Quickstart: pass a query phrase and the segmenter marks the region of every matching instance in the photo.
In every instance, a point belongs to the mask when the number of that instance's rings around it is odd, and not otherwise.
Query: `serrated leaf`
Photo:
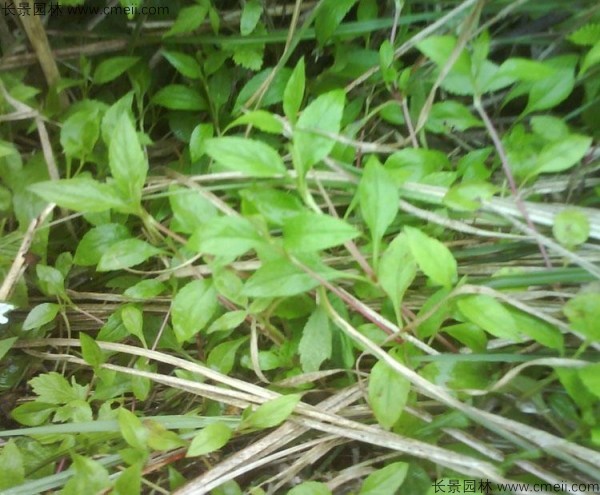
[[[263,241],[250,221],[242,217],[236,216],[228,216],[224,217],[216,217],[197,229],[190,239],[188,245],[189,248],[197,252],[223,256],[236,257],[260,245]]]
[[[264,51],[264,45],[260,45],[254,44],[255,45],[237,46],[236,47],[233,54],[233,59],[236,64],[247,69],[254,71],[259,71],[263,63]]]
[[[23,330],[31,330],[42,326],[54,320],[60,308],[58,304],[52,303],[43,303],[34,307],[27,316],[23,325]]]
[[[395,462],[384,467],[370,474],[365,480],[358,495],[386,495],[396,493],[406,478],[410,464],[403,462]]]
[[[417,265],[411,253],[406,234],[398,234],[394,239],[383,254],[379,263],[378,270],[378,279],[381,286],[389,297],[392,302],[397,317],[401,316],[401,306],[404,295],[406,291],[413,281],[416,275]]]
[[[258,0],[248,0],[245,4],[242,10],[240,21],[240,33],[244,36],[250,35],[255,28],[262,14],[263,8],[261,2]]]
[[[305,373],[318,371],[323,361],[330,358],[332,354],[332,335],[328,317],[324,309],[319,306],[311,315],[308,320],[302,331],[302,336],[299,344],[298,351],[302,368]]]
[[[574,43],[580,45],[593,45],[600,41],[600,23],[588,23],[578,29],[567,38]]]
[[[97,267],[97,271],[105,271],[118,270],[131,267],[139,264],[151,257],[160,254],[161,250],[144,241],[137,239],[126,239],[117,242],[108,247],[104,252],[99,261]]]
[[[206,153],[221,165],[226,168],[240,172],[252,177],[270,177],[285,174],[286,169],[282,159],[277,151],[268,145],[260,141],[236,137],[221,137],[207,140],[205,144]]]
[[[193,5],[195,6],[185,7],[180,10],[175,21],[169,31],[164,36],[164,38],[178,34],[190,33],[201,25],[204,21],[208,12],[208,9],[206,5]]]
[[[286,85],[283,96],[283,104],[284,114],[293,125],[296,121],[298,112],[300,108],[302,100],[304,96],[305,86],[305,68],[304,57],[301,57],[293,71]]]
[[[309,212],[305,212],[288,219],[284,225],[283,230],[284,245],[287,250],[298,252],[306,252],[322,250],[341,244],[359,235],[359,231],[344,221],[324,214],[320,214]]]
[[[494,298],[486,295],[469,295],[457,301],[457,307],[466,318],[473,323],[479,326],[489,333],[499,338],[504,338],[518,342],[522,341],[518,327],[510,311]]]
[[[358,0],[325,0],[320,6],[318,13],[315,20],[315,31],[318,43],[322,46],[331,36],[356,2]]]
[[[116,56],[103,61],[99,64],[94,73],[93,80],[95,84],[104,84],[112,81],[117,78],[138,62],[141,58],[133,56]]]
[[[110,185],[101,183],[92,179],[84,178],[74,178],[40,182],[28,186],[28,189],[45,200],[49,202],[55,203],[61,207],[82,212],[99,212],[115,208],[119,209],[127,206],[123,200]]]
[[[179,72],[184,76],[193,79],[200,79],[202,76],[202,71],[200,65],[194,57],[180,52],[169,51],[163,50],[162,54],[169,63]]]
[[[428,236],[418,229],[407,226],[403,228],[407,236],[411,252],[419,267],[423,272],[434,284],[449,287],[453,285],[457,279],[457,262],[448,248],[438,240]]]
[[[244,418],[239,428],[265,429],[277,426],[287,419],[292,413],[301,398],[301,394],[285,395],[269,401],[263,404]]]
[[[137,205],[141,198],[141,192],[144,185],[148,169],[148,163],[135,129],[128,115],[124,112],[117,120],[109,146],[109,167],[118,187],[123,193],[133,204]]]
[[[546,145],[540,153],[536,162],[535,173],[542,173],[561,172],[570,168],[577,164],[585,155],[592,143],[592,138],[582,135],[573,134],[564,138],[557,142]]]
[[[205,98],[196,90],[184,85],[178,84],[173,84],[162,87],[152,98],[152,102],[158,105],[172,110],[195,111],[205,110],[208,108]]]
[[[457,44],[457,38],[450,35],[435,35],[427,38],[417,44],[417,48],[435,63],[440,68],[444,67],[454,50]],[[452,67],[452,72],[461,75],[470,77],[471,69],[471,64],[470,57],[464,49],[460,54]]]
[[[173,325],[173,329],[178,342],[180,343],[189,339],[205,328],[217,308],[217,295],[211,283],[206,280],[196,280],[190,282],[179,290],[173,300],[172,305],[171,317]]]
[[[97,264],[107,248],[119,241],[130,238],[129,230],[123,225],[119,224],[106,224],[92,228],[85,233],[79,242],[73,261],[76,264],[82,266],[88,266]]]
[[[66,404],[72,401],[85,399],[87,387],[73,386],[60,374],[56,372],[50,372],[38,376],[30,380],[29,383],[38,397],[38,401],[47,404]]]
[[[392,369],[389,365],[382,361],[378,361],[372,369],[369,377],[368,392],[369,403],[378,422],[385,428],[391,428],[399,419],[403,411],[407,401],[411,386],[410,382],[404,377]]]
[[[370,231],[374,246],[374,254],[378,256],[380,242],[387,229],[391,224],[395,218],[398,210],[399,200],[399,193],[389,174],[379,162],[373,158],[368,161],[366,165],[358,188],[358,192],[361,214]]]
[[[232,435],[232,430],[225,424],[221,422],[216,422],[210,424],[201,430],[193,439],[186,453],[186,457],[193,457],[203,455],[218,450],[227,444]]]
[[[341,121],[345,103],[345,94],[343,90],[334,90],[319,96],[307,106],[299,117],[293,132],[293,149],[294,165],[300,175],[304,176],[313,165],[327,156],[333,148],[335,141],[329,137],[321,135],[320,133],[338,134],[340,131]]]

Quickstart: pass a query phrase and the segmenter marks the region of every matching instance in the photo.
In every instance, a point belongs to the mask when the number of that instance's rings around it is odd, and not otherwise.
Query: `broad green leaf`
[[[325,42],[329,39],[353,6],[357,0],[326,0],[321,3],[315,21],[315,31],[317,40],[319,45],[323,46]]]
[[[374,246],[374,255],[378,256],[380,242],[387,229],[391,224],[395,218],[398,210],[399,200],[399,193],[390,176],[377,159],[373,158],[368,160],[366,165],[358,188],[358,192],[361,214],[370,231]]]
[[[358,495],[386,495],[396,493],[406,478],[409,466],[409,464],[404,462],[395,462],[384,467],[370,474],[364,482]]]
[[[285,174],[286,169],[282,159],[276,150],[263,142],[254,140],[237,137],[221,137],[207,140],[205,144],[206,153],[221,165],[229,169],[244,173],[246,175],[256,177],[268,177]]]
[[[432,107],[426,126],[431,132],[440,133],[445,133],[452,130],[456,130],[462,132],[470,128],[483,126],[482,121],[475,117],[471,112],[468,107],[454,100],[435,103]]]
[[[185,442],[174,432],[169,430],[162,424],[154,420],[147,419],[142,422],[148,433],[148,444],[153,450],[160,451],[167,451],[176,449],[185,445]]]
[[[255,127],[264,132],[275,134],[282,134],[284,129],[282,121],[273,113],[263,110],[254,110],[243,115],[232,122],[227,126],[226,130],[229,130],[230,128],[242,125],[250,125]]]
[[[156,279],[146,279],[148,280],[143,280],[125,290],[123,295],[135,299],[150,299],[158,296],[166,290],[166,286],[160,281]]]
[[[213,124],[205,123],[197,125],[192,132],[189,143],[190,155],[192,161],[194,162],[200,159],[205,153],[205,145],[206,141],[214,136],[214,128]]]
[[[124,112],[117,120],[109,146],[109,166],[113,177],[120,190],[131,203],[137,205],[141,198],[141,192],[144,185],[148,169],[148,163],[135,129],[128,115]]]
[[[389,429],[396,423],[402,414],[407,401],[411,386],[410,382],[405,378],[392,369],[389,365],[382,361],[378,361],[372,369],[369,377],[368,392],[369,403],[377,420],[384,428]]]
[[[72,401],[79,400],[84,400],[86,396],[87,387],[83,387],[76,384],[72,385],[60,374],[56,372],[51,372],[39,375],[28,382],[30,384],[39,401],[48,404],[66,404]]]
[[[244,418],[240,426],[241,429],[249,428],[256,429],[264,429],[277,426],[287,419],[292,413],[301,398],[300,394],[291,394],[289,395],[284,395],[269,401],[263,404]]]
[[[38,277],[38,284],[40,288],[45,294],[53,296],[60,295],[64,295],[64,275],[58,270],[56,268],[41,264],[36,264],[36,274]]]
[[[48,181],[40,182],[30,185],[28,189],[45,200],[49,202],[55,203],[61,207],[83,212],[99,212],[115,208],[122,208],[127,205],[110,185],[98,182],[92,179],[86,178],[74,178],[72,179],[64,179],[53,181]]]
[[[305,68],[304,57],[301,57],[293,71],[286,85],[283,97],[283,107],[285,115],[292,124],[296,122],[298,112],[300,108],[302,100],[304,96],[305,86]]]
[[[245,4],[242,10],[240,21],[240,33],[244,36],[250,35],[255,28],[259,21],[262,14],[263,9],[262,4],[259,0],[248,0]]]
[[[306,107],[300,116],[293,131],[293,149],[294,165],[300,175],[304,177],[311,167],[329,154],[335,145],[335,141],[329,137],[321,135],[324,133],[337,135],[340,131],[341,121],[345,103],[345,91],[337,89],[319,96]]]
[[[80,332],[79,336],[80,340],[82,356],[85,362],[96,369],[106,360],[103,352],[95,340],[91,337],[83,332]]]
[[[136,399],[140,401],[145,401],[148,397],[152,388],[152,383],[149,378],[137,375],[131,375],[131,389]],[[134,368],[144,372],[155,372],[156,368],[150,365],[147,358],[138,358],[135,363]],[[144,338],[140,338],[145,348],[147,345]],[[149,439],[149,444],[152,448],[156,448],[150,444],[150,436]],[[148,428],[149,435],[151,436],[151,430]]]
[[[317,280],[300,268],[291,263],[288,259],[282,258],[264,262],[260,268],[246,281],[242,293],[247,296],[254,297],[280,297],[296,295],[314,288],[321,284]],[[340,275],[338,272],[328,267],[319,261],[315,260],[304,260],[308,267],[322,278],[326,280],[330,280]]]
[[[522,341],[521,335],[517,323],[508,309],[494,298],[486,295],[470,295],[460,298],[457,302],[457,306],[461,313],[469,320],[482,328],[489,333],[499,338],[503,338],[518,342]]]
[[[197,191],[187,188],[173,187],[169,189],[169,200],[173,214],[173,219],[171,223],[171,229],[177,232],[192,233],[201,226],[205,224],[217,215],[217,210],[210,201]]]
[[[320,214],[309,212],[305,212],[293,217],[289,218],[283,226],[283,231],[284,245],[288,250],[297,252],[310,251],[316,251],[329,248],[343,243],[360,235],[359,231],[344,221],[324,214]]]
[[[72,461],[71,468],[75,474],[67,481],[61,493],[63,495],[79,495],[83,493],[102,493],[110,487],[111,483],[107,469],[99,462],[87,457],[76,454],[72,454]]]
[[[401,306],[404,295],[406,291],[413,281],[416,275],[416,263],[411,253],[406,234],[398,234],[394,239],[383,254],[379,263],[378,270],[378,279],[381,286],[389,297],[392,303],[398,319],[401,315]]]
[[[251,45],[242,45],[236,46],[233,55],[233,59],[236,64],[237,65],[253,71],[258,71],[262,67],[264,54],[264,44],[255,44]]]
[[[527,115],[535,111],[544,110],[554,107],[562,102],[570,95],[574,88],[575,84],[575,66],[577,59],[574,55],[563,55],[546,61],[545,63],[556,69],[554,74],[550,77],[531,83],[526,83],[525,89],[529,92],[529,100],[523,115]],[[516,89],[519,89],[519,84]]]
[[[598,41],[590,50],[585,56],[581,65],[580,74],[581,75],[585,74],[589,69],[591,67],[599,62],[600,62],[600,41]]]
[[[36,401],[30,401],[32,402],[27,402],[18,406],[12,410],[11,415],[13,419],[26,426],[38,426],[44,424],[52,414],[56,411],[56,407],[53,404]]]
[[[180,10],[175,21],[170,29],[164,36],[166,38],[178,34],[190,33],[200,26],[204,21],[208,12],[208,9],[206,5],[195,5],[193,6],[185,7]]]
[[[248,337],[242,337],[234,340],[228,340],[217,345],[209,354],[206,362],[209,367],[227,375],[231,372],[235,364],[235,358],[238,348],[248,340]]]
[[[578,370],[578,374],[580,378],[583,383],[587,388],[591,392],[595,395],[600,398],[600,364],[591,364],[585,367]]]
[[[188,247],[196,252],[224,256],[236,257],[241,255],[251,249],[255,248],[263,242],[255,228],[247,219],[237,216],[225,216],[214,218],[202,226],[198,228],[189,240]]]
[[[105,271],[118,270],[131,267],[139,264],[151,257],[160,254],[161,250],[144,241],[137,239],[126,239],[117,242],[111,245],[105,250],[98,263],[97,268],[98,271]]]
[[[428,150],[420,148],[405,148],[389,156],[385,163],[384,167],[393,179],[396,185],[400,185],[408,181],[421,182],[423,178],[430,174],[447,170],[450,166],[449,160],[446,154],[436,150]]]
[[[132,412],[124,408],[120,408],[118,411],[118,422],[121,434],[128,445],[129,445],[135,449],[143,452],[147,450],[148,432],[141,420]]]
[[[25,479],[25,467],[23,461],[23,457],[18,447],[13,439],[10,439],[4,446],[0,454],[0,464],[2,467],[2,475],[0,478],[0,490],[4,491],[6,489],[24,483]]]
[[[152,98],[152,102],[160,106],[173,110],[195,111],[206,110],[208,106],[204,97],[196,90],[184,85],[178,84],[173,84],[162,87]]]
[[[120,315],[124,326],[130,335],[135,335],[146,347],[146,342],[143,330],[143,315],[141,310],[137,306],[131,305],[126,305],[121,310]]]
[[[457,38],[449,35],[436,35],[427,38],[417,44],[417,48],[441,68],[444,67],[452,54],[457,44]],[[452,71],[464,75],[470,75],[471,69],[471,63],[470,58],[467,52],[463,50],[452,67]]]
[[[477,182],[463,181],[449,189],[443,199],[444,204],[450,208],[460,211],[477,211],[481,206],[481,200],[486,200],[492,197],[498,191],[497,187],[487,182]]]
[[[419,267],[423,272],[434,284],[449,287],[453,285],[457,279],[457,263],[451,252],[446,246],[436,239],[428,236],[418,229],[413,227],[405,226],[404,231],[407,236],[411,252]]]
[[[54,320],[60,308],[58,304],[52,303],[41,303],[32,309],[27,316],[23,325],[23,330],[31,330],[42,326]]]
[[[202,71],[200,66],[194,57],[180,52],[170,51],[164,50],[162,54],[176,70],[182,74],[182,75],[191,79],[200,79],[202,76]]]
[[[554,74],[556,69],[547,64],[535,60],[531,60],[523,58],[509,58],[501,64],[498,75],[506,76],[507,75],[522,81],[538,81],[550,77]]]
[[[574,329],[579,332],[591,341],[600,341],[600,327],[598,323],[600,320],[600,294],[596,292],[580,293],[568,301],[563,308],[563,312],[568,319]]]
[[[236,328],[243,323],[247,315],[247,312],[243,310],[238,310],[236,311],[231,311],[224,314],[214,321],[210,326],[207,331],[208,334],[215,332],[223,331],[232,330]]]
[[[217,295],[212,285],[209,281],[203,279],[190,282],[179,290],[173,300],[171,316],[174,330],[177,340],[180,343],[188,340],[202,330],[210,320],[217,307]]]
[[[232,431],[227,425],[221,422],[216,422],[208,425],[199,432],[193,439],[186,453],[186,457],[193,457],[203,455],[220,449],[225,446],[231,437]]]
[[[516,325],[516,327],[521,334],[531,338],[546,347],[552,349],[562,352],[564,347],[564,339],[562,333],[555,327],[539,319],[524,312],[512,308],[508,308]]]
[[[127,114],[133,123],[135,121],[131,110],[134,96],[135,95],[134,91],[130,91],[110,106],[103,116],[101,124],[101,132],[104,143],[108,146],[114,134],[117,125],[122,115]]]
[[[308,481],[297,485],[287,492],[287,495],[332,495],[332,493],[329,489],[326,484],[318,482],[312,481]]]
[[[95,84],[104,84],[112,81],[125,72],[139,61],[139,57],[131,56],[115,56],[117,57],[112,57],[100,63],[96,69],[93,76],[93,80]]]
[[[290,68],[283,68],[276,73],[276,75],[270,83],[263,97],[260,101],[260,108],[264,108],[282,101],[285,86],[290,76],[291,72]],[[240,91],[237,97],[232,113],[236,115],[251,97],[252,97],[265,81],[271,75],[273,68],[267,68],[252,77]]]
[[[299,344],[298,351],[302,368],[305,373],[318,371],[323,361],[330,358],[332,353],[332,335],[328,316],[323,308],[319,307],[311,314],[308,320],[302,331],[302,336]]]
[[[242,207],[242,212],[246,215],[258,213],[264,217],[269,222],[279,226],[285,225],[288,220],[302,212],[304,208],[300,200],[294,192],[277,190],[263,187],[257,187],[252,189],[245,189],[240,191],[243,200]]]
[[[563,245],[572,248],[584,243],[588,239],[590,232],[590,223],[588,217],[581,211],[574,208],[568,208],[558,213],[554,218],[553,231],[554,237]]]
[[[113,490],[111,493],[114,495],[137,495],[141,493],[141,476],[142,466],[140,462],[138,462],[128,467],[122,471],[115,482]]]
[[[542,173],[561,172],[574,166],[584,157],[592,142],[591,137],[573,134],[564,138],[559,141],[548,145],[543,148],[538,157],[535,169],[536,173]]]
[[[119,224],[106,224],[92,228],[85,233],[79,242],[73,261],[76,265],[88,266],[97,264],[108,247],[119,241],[130,238],[129,230],[123,225]]]
[[[16,337],[12,337],[4,339],[0,339],[0,360],[3,360],[2,359],[12,347],[18,338]]]
[[[69,157],[81,159],[91,154],[96,143],[100,135],[100,113],[81,110],[72,114],[64,121],[60,131],[60,142],[66,155]]]
[[[590,46],[600,41],[600,23],[588,23],[579,28],[574,32],[566,38],[573,43],[578,44],[576,45]]]
[[[530,123],[533,132],[538,135],[549,141],[558,141],[569,137],[569,128],[566,122],[562,119],[557,117],[546,115],[539,115],[531,118]]]

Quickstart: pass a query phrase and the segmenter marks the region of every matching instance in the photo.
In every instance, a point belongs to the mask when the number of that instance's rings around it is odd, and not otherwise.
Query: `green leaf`
[[[178,291],[172,303],[172,310],[171,315],[174,331],[178,342],[184,342],[191,338],[203,329],[211,318],[217,307],[217,295],[212,285],[209,281],[203,279],[190,282]]]
[[[117,242],[108,247],[104,252],[99,261],[97,268],[98,271],[105,271],[118,270],[131,267],[139,264],[151,257],[160,254],[161,250],[144,241],[137,239],[126,239]]]
[[[436,35],[427,38],[417,44],[417,48],[441,68],[445,66],[448,60],[452,54],[457,44],[457,40],[455,36],[445,35],[438,36]],[[470,75],[471,69],[471,63],[470,58],[467,52],[463,50],[452,67],[452,72],[464,75]]]
[[[187,86],[176,84],[173,84],[162,87],[152,98],[152,102],[160,106],[173,110],[196,111],[206,110],[208,107],[205,99],[199,92]]]
[[[36,267],[36,274],[38,277],[38,284],[40,288],[45,294],[54,296],[59,295],[64,295],[64,277],[61,272],[54,268],[39,263]]]
[[[112,81],[117,78],[138,62],[141,58],[133,56],[116,56],[103,61],[99,64],[94,73],[93,80],[95,84],[104,84]]]
[[[147,419],[142,422],[148,432],[148,444],[153,450],[162,451],[174,450],[185,445],[185,442],[174,432],[170,431],[162,424],[154,420]]]
[[[247,296],[254,297],[282,297],[296,295],[314,288],[320,284],[320,282],[285,258],[281,258],[264,262],[260,268],[246,281],[242,293]],[[328,267],[321,262],[313,259],[308,260],[304,259],[305,264],[313,271],[325,280],[330,280],[340,275],[338,272]]]
[[[162,54],[169,63],[179,72],[184,76],[193,79],[200,79],[202,76],[202,71],[200,66],[194,57],[183,53],[163,50]]]
[[[315,21],[315,31],[318,43],[322,46],[331,36],[356,2],[358,0],[324,0],[319,9]]]
[[[244,36],[250,35],[255,28],[258,23],[262,14],[263,8],[261,2],[258,0],[248,0],[245,4],[242,11],[241,15],[240,24],[240,33]]]
[[[135,299],[151,299],[159,295],[166,290],[166,286],[162,282],[156,279],[146,279],[148,280],[143,280],[125,290],[123,295]]]
[[[72,401],[79,400],[84,400],[86,396],[87,387],[82,387],[78,385],[73,386],[60,374],[56,372],[51,372],[39,375],[28,382],[30,384],[39,401],[48,404],[66,404]]]
[[[61,495],[79,495],[83,493],[103,493],[111,484],[108,472],[104,466],[99,462],[77,454],[72,454],[72,463],[71,468],[75,473],[66,483]]]
[[[578,45],[593,45],[600,41],[600,23],[588,23],[578,29],[568,37],[569,41],[570,41]]]
[[[253,177],[268,177],[285,174],[286,169],[282,159],[276,150],[263,142],[254,140],[237,137],[221,137],[207,140],[205,144],[206,153],[221,165],[226,168],[240,172]]]
[[[407,226],[403,228],[407,236],[411,252],[419,267],[423,272],[434,284],[449,287],[453,285],[457,279],[457,263],[449,249],[438,240],[428,236],[418,229]]]
[[[368,390],[369,403],[378,422],[385,428],[389,429],[396,423],[402,414],[407,401],[411,386],[410,382],[405,378],[392,369],[389,365],[382,361],[378,361],[371,371],[369,379]]]
[[[590,233],[590,223],[588,218],[583,212],[573,208],[568,208],[558,213],[554,218],[553,231],[554,237],[563,245],[569,248],[573,248],[587,241]]]
[[[531,118],[530,123],[532,129],[534,133],[549,141],[558,141],[567,138],[569,135],[569,128],[566,122],[560,118],[547,115],[539,115]]]
[[[60,131],[60,142],[66,155],[73,158],[81,159],[91,154],[100,134],[100,116],[98,112],[90,112],[86,110],[82,110],[72,114],[64,121]]]
[[[210,424],[201,430],[193,439],[186,453],[186,457],[193,457],[203,455],[220,449],[225,446],[231,437],[232,431],[227,425],[221,422],[216,422]]]
[[[56,411],[56,407],[50,404],[36,401],[32,401],[20,405],[13,409],[11,413],[12,418],[21,424],[32,427],[46,423],[46,422],[50,415]]]
[[[232,122],[227,126],[226,131],[234,127],[242,125],[250,125],[255,127],[264,132],[275,134],[282,134],[284,129],[282,121],[272,113],[264,110],[254,110],[243,115]]]
[[[372,473],[367,477],[362,486],[359,495],[386,495],[396,493],[406,478],[409,466],[409,464],[404,462],[395,462],[384,467]]]
[[[284,114],[293,125],[296,121],[298,112],[300,108],[302,100],[304,96],[305,86],[305,66],[304,57],[301,57],[293,71],[286,85],[283,96],[283,104]]]
[[[119,241],[131,238],[128,230],[124,225],[118,224],[106,224],[92,228],[86,232],[80,240],[73,260],[75,264],[82,266],[88,266],[97,264],[108,247]]]
[[[132,412],[124,408],[119,408],[118,413],[118,422],[121,434],[128,445],[139,451],[145,452],[147,450],[148,432],[139,418]]]
[[[578,370],[578,374],[581,380],[586,387],[595,395],[600,398],[600,363],[592,364]]]
[[[17,341],[18,337],[11,337],[4,339],[0,339],[0,360],[3,360],[2,359],[12,347],[16,341]]]
[[[535,60],[531,60],[523,58],[508,58],[500,67],[497,76],[508,76],[523,81],[538,81],[553,76],[556,70],[556,69],[547,64]]]
[[[141,478],[142,468],[141,463],[138,462],[128,467],[121,472],[115,483],[113,491],[111,493],[114,495],[139,495],[141,492]]]
[[[600,41],[598,41],[590,50],[585,56],[581,65],[580,76],[586,73],[590,67],[600,62]]]
[[[143,330],[143,315],[141,310],[137,307],[133,305],[126,305],[121,310],[120,315],[124,326],[130,335],[135,335],[146,347],[146,342]]]
[[[263,241],[254,227],[247,219],[237,216],[226,216],[224,217],[216,217],[197,229],[190,239],[188,245],[189,248],[197,252],[230,257],[237,257],[252,249],[260,245]]]
[[[42,326],[54,320],[60,308],[58,304],[52,303],[43,303],[34,307],[27,316],[23,325],[23,330],[31,330]]]
[[[209,354],[207,360],[207,364],[209,367],[227,375],[231,372],[235,364],[235,358],[237,351],[241,345],[247,341],[249,337],[243,337],[233,340],[228,340],[215,346]]]
[[[349,240],[356,237],[360,234],[355,228],[344,221],[324,214],[320,214],[309,212],[304,212],[288,219],[283,228],[284,245],[288,250],[298,252],[316,251],[329,248],[344,243]]]
[[[131,110],[134,96],[135,95],[134,91],[130,91],[118,100],[107,110],[102,119],[101,128],[102,137],[106,145],[109,145],[113,135],[114,135],[116,127],[122,115],[124,114],[128,115],[132,122],[134,122],[134,118]]]
[[[435,103],[432,107],[427,123],[427,128],[433,132],[438,133],[444,133],[450,130],[456,130],[462,132],[470,128],[483,126],[482,121],[473,116],[468,107],[454,100]]]
[[[303,178],[310,168],[329,154],[336,142],[329,137],[321,135],[320,133],[339,134],[345,101],[345,94],[342,89],[338,89],[319,96],[307,106],[298,119],[293,134],[293,148],[294,166]]]
[[[213,124],[198,124],[192,132],[189,144],[191,160],[194,162],[200,159],[205,153],[205,144],[207,140],[213,137],[214,133],[214,128]]]
[[[461,313],[471,322],[479,326],[490,334],[499,338],[503,338],[518,342],[522,341],[518,326],[510,311],[494,298],[486,295],[470,295],[462,298],[457,301],[457,306]]]
[[[207,331],[208,334],[215,332],[232,330],[236,328],[243,323],[247,316],[247,312],[243,310],[239,310],[235,311],[231,311],[224,314],[214,321],[210,326]]]
[[[166,38],[178,34],[190,33],[200,26],[204,21],[208,12],[208,7],[205,5],[194,5],[196,6],[185,7],[180,10],[175,21],[170,29],[164,36]]]
[[[308,481],[297,485],[293,488],[287,492],[287,495],[332,495],[332,493],[329,489],[326,484],[318,482],[312,481]]]
[[[130,198],[131,203],[136,204],[140,202],[142,189],[144,185],[148,169],[148,163],[135,129],[128,115],[124,112],[117,120],[109,146],[109,165],[111,173],[119,188],[127,198]]]
[[[387,229],[395,219],[398,210],[399,200],[399,193],[390,176],[377,159],[373,158],[368,160],[363,173],[358,189],[361,215],[369,228],[374,246],[374,256],[378,256],[380,242]]]
[[[543,321],[524,312],[512,308],[508,308],[515,322],[516,326],[520,333],[535,340],[544,346],[562,352],[564,347],[564,339],[562,333],[555,327]]]
[[[568,319],[574,329],[582,334],[588,339],[592,341],[600,341],[600,327],[597,322],[600,321],[600,294],[595,292],[581,293],[568,301],[563,308],[563,312]]]
[[[244,418],[240,425],[240,429],[264,429],[277,426],[287,419],[292,413],[301,398],[301,394],[291,394],[278,397],[263,404]]]
[[[298,349],[302,368],[305,373],[318,371],[323,361],[330,358],[332,354],[332,335],[328,317],[325,311],[322,307],[318,307],[311,315],[303,329]]]
[[[28,189],[48,202],[55,203],[61,207],[70,209],[75,211],[90,212],[99,212],[115,208],[121,208],[125,206],[124,202],[114,189],[110,185],[101,183],[91,179],[85,178],[74,178],[72,179],[65,179],[40,182],[30,185]]]
[[[13,439],[10,439],[4,446],[0,455],[0,464],[2,467],[2,475],[0,478],[0,490],[4,491],[6,489],[24,483],[25,479],[25,468],[23,462],[23,457],[18,447]]]
[[[545,146],[539,154],[536,164],[535,173],[541,173],[561,172],[574,166],[584,157],[592,142],[590,137],[574,134],[564,138],[559,141]]]
[[[401,306],[404,295],[406,291],[413,281],[416,275],[417,265],[411,253],[407,236],[404,234],[398,234],[394,239],[383,254],[378,267],[378,279],[381,286],[389,297],[392,302],[397,318],[401,318]]]
[[[487,182],[475,182],[463,181],[449,189],[443,199],[443,203],[450,208],[460,211],[477,211],[481,206],[481,200],[486,200],[492,197],[498,191],[497,187]]]
[[[173,214],[173,219],[171,223],[171,228],[178,232],[191,233],[217,216],[217,211],[213,204],[201,194],[197,191],[186,188],[174,187],[169,188],[169,200]]]
[[[80,332],[79,336],[81,347],[82,357],[88,364],[96,369],[106,361],[105,357],[103,352],[95,340],[91,337],[83,332]]]
[[[269,222],[282,227],[289,219],[304,211],[302,204],[298,198],[293,192],[283,191],[263,187],[257,188],[241,190],[239,194],[243,197],[242,210],[245,214],[253,214],[257,212],[265,218]]]
[[[546,61],[545,63],[556,69],[554,74],[550,77],[531,83],[526,83],[525,89],[529,91],[529,99],[524,115],[537,111],[552,108],[564,101],[571,93],[574,89],[576,80],[574,67],[576,62],[576,57],[571,55],[565,55]]]

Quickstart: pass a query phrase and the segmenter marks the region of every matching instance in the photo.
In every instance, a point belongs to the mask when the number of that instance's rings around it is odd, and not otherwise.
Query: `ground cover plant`
[[[0,456],[0,493],[334,494],[545,493],[600,493],[600,279],[599,250],[600,6],[590,1],[389,0],[105,2],[70,1],[61,4],[5,3],[0,21]]]

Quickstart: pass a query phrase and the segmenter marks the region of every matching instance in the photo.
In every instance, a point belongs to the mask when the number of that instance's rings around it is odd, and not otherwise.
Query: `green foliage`
[[[264,403],[244,417],[240,425],[240,429],[263,429],[275,427],[287,419],[292,413],[296,406],[300,402],[301,396],[298,394],[291,394],[282,396]]]

